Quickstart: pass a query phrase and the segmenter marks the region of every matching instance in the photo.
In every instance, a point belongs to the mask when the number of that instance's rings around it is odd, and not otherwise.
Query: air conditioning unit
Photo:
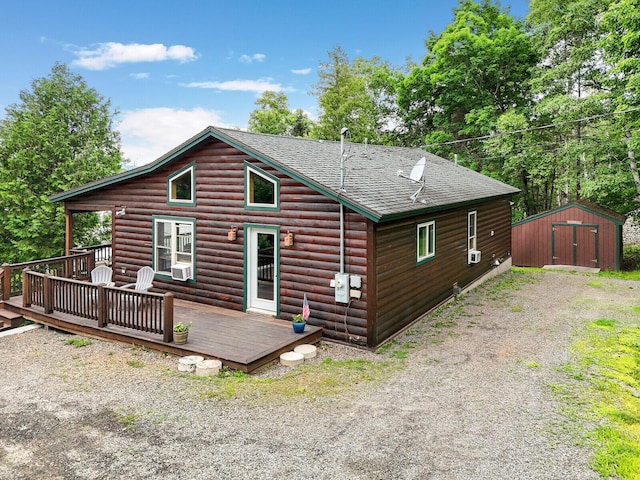
[[[474,250],[470,250],[468,253],[468,263],[471,264],[475,264],[480,262],[481,260],[481,251]]]
[[[172,280],[186,281],[192,278],[192,274],[191,265],[183,264],[175,264],[177,265],[172,265],[171,270]]]

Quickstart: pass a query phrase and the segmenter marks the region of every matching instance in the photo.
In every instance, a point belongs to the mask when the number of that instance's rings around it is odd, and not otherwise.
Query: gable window
[[[422,223],[417,225],[417,260],[419,263],[435,256],[435,221],[429,221],[431,222]]]
[[[193,164],[190,164],[168,178],[168,204],[187,205],[195,205],[195,180],[194,175],[195,169]]]
[[[477,250],[477,211],[469,211],[468,214],[468,251],[473,251]]]
[[[193,247],[194,243],[195,219],[188,219],[166,218],[154,217],[154,237],[153,237],[154,267],[157,273],[171,275],[171,268],[175,265],[186,265],[191,266],[191,271],[195,272]]]
[[[245,164],[245,207],[251,209],[277,209],[279,206],[279,183],[278,179],[255,167]]]

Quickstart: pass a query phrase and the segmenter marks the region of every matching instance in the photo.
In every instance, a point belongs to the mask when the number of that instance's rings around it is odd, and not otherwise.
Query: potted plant
[[[302,314],[295,314],[292,319],[292,323],[293,329],[295,333],[303,333],[306,325],[305,319],[304,321]]]
[[[183,344],[187,343],[188,338],[188,334],[192,321],[186,324],[179,322],[173,327],[174,335],[174,344]]]

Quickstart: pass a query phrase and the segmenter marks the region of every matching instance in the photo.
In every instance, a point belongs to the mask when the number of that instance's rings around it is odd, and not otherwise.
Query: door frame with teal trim
[[[249,310],[279,316],[280,292],[279,272],[280,262],[280,253],[279,249],[280,227],[274,225],[244,224],[244,237],[245,241],[244,250],[244,311]]]

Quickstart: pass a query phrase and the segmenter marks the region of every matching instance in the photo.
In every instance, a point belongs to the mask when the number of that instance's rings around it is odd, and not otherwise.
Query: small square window
[[[417,225],[417,260],[419,263],[435,256],[435,220]]]

